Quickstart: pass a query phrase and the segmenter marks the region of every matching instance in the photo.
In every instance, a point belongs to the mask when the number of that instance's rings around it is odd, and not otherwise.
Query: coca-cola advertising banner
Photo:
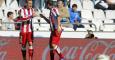
[[[115,40],[111,39],[79,39],[75,38],[77,39],[65,38],[61,38],[60,44],[59,45],[64,55],[65,59],[66,60],[96,60],[97,56],[101,54],[104,54],[109,56],[111,60],[115,60]],[[22,60],[21,45],[19,43],[19,39],[15,37],[0,37],[0,60]],[[49,38],[34,38],[33,44],[34,48],[34,53],[33,60],[50,60],[49,51]],[[59,58],[57,54],[55,56],[55,60],[59,60]],[[27,47],[27,53],[28,51],[28,45]],[[27,60],[28,58],[28,52],[27,54]]]

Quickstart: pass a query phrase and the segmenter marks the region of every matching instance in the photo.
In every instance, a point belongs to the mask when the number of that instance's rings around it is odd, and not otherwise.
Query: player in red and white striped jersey
[[[61,18],[59,12],[57,8],[53,6],[51,2],[48,2],[48,5],[50,9],[50,23],[51,29],[50,42],[49,41],[50,47],[50,56],[51,60],[54,60],[54,56],[56,52],[59,56],[60,58],[60,60],[64,60],[64,58],[61,51],[59,46],[58,46],[60,41],[60,37],[62,32],[61,23],[60,24]]]
[[[28,49],[29,56],[29,60],[32,60],[33,58],[33,45],[32,47],[33,43],[33,32],[32,21],[32,17],[35,16],[35,12],[33,8],[32,7],[32,0],[27,0],[27,6],[21,9],[20,10],[19,12],[22,17],[23,18],[19,18],[19,19],[22,23],[21,28],[20,35],[22,47],[22,52],[23,60],[26,60],[26,44],[28,41],[29,45],[29,51]]]

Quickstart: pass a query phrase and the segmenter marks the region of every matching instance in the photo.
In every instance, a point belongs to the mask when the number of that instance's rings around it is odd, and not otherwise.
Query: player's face
[[[32,8],[32,1],[28,1],[27,6],[29,7],[27,8]]]

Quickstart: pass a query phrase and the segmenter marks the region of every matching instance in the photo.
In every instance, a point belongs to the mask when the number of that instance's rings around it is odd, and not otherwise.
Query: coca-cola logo
[[[91,39],[92,40],[82,39],[62,39],[60,43],[61,44],[60,46],[66,60],[96,60],[97,56],[101,55],[99,54],[108,55],[111,59],[109,60],[115,60],[115,40],[107,40],[109,39],[97,40],[99,39],[95,40]],[[1,38],[0,41],[0,60],[14,60],[12,59],[18,60],[22,60],[21,47],[21,46],[15,38],[5,39],[7,38]],[[49,54],[50,50],[48,45],[47,47],[49,39],[45,38],[46,39],[40,38],[36,38],[34,41],[34,60],[51,60],[48,58],[50,58]],[[58,58],[56,54],[55,56],[55,60],[59,60],[59,56]],[[18,54],[15,54],[16,53]]]
[[[79,46],[75,45],[77,46],[72,46],[72,44],[69,48],[69,46],[64,46],[62,49],[63,54],[64,52],[65,58],[65,59],[70,60],[96,60],[99,55],[102,54],[108,55],[111,59],[111,60],[115,60],[115,51],[112,50],[115,50],[115,41],[107,42],[102,40],[98,41],[94,41],[96,40],[92,41],[88,43],[84,46]],[[47,47],[46,47],[42,55],[42,60],[47,60],[47,58],[49,50],[49,46]]]

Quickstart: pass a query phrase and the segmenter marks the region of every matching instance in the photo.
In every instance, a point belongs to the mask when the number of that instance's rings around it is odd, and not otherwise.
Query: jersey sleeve
[[[52,11],[51,11],[54,16],[59,16],[60,15],[58,9],[56,8],[52,8]]]

